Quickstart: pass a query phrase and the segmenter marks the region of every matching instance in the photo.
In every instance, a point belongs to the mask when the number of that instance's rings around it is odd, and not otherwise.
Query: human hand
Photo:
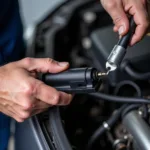
[[[149,17],[147,12],[147,8],[146,1],[144,0],[101,0],[101,2],[105,10],[106,10],[113,20],[114,24],[114,31],[119,33],[120,36],[122,36],[126,34],[128,32],[129,28],[129,24],[128,15],[133,16],[135,22],[137,26],[135,32],[135,33],[132,38],[130,44],[130,46],[132,46],[141,40],[147,32],[148,31],[149,23]]]
[[[56,105],[66,105],[70,103],[72,98],[72,96],[63,92],[60,92],[53,88],[47,85],[46,85],[41,81],[37,79],[36,78],[38,72],[45,73],[49,72],[50,73],[57,73],[62,71],[68,68],[70,64],[63,62],[65,63],[60,63],[48,58],[43,58],[45,59],[39,58],[38,59],[32,58],[26,58],[19,61],[14,62],[0,67],[0,111],[5,114],[9,116],[14,118],[17,122],[22,122],[26,119],[47,109],[51,106]]]

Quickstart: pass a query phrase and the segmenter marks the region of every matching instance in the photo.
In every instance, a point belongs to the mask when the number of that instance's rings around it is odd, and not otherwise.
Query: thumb
[[[69,67],[69,63],[67,62],[59,62],[54,60],[50,58],[26,58],[22,59],[19,63],[20,67],[22,67],[28,70],[29,71],[34,71],[44,73],[48,73],[46,72],[53,73],[57,73],[67,69]]]
[[[109,0],[111,1],[107,0],[107,4],[105,0],[104,4],[105,2],[104,7],[105,9],[111,17],[115,25],[114,27],[114,31],[117,32],[117,30],[120,36],[121,34],[121,36],[126,34],[128,32],[129,28],[129,21],[127,16],[123,8],[122,2],[121,1]]]

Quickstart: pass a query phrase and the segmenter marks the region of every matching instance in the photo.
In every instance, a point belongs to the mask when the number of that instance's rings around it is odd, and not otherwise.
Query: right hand
[[[62,92],[60,92],[53,88],[45,84],[41,81],[35,78],[38,72],[45,73],[57,73],[67,69],[69,65],[69,64],[64,62],[64,63],[57,62],[49,58],[26,58],[19,61],[13,62],[8,64],[1,67],[0,68],[0,111],[5,114],[9,116],[14,118],[16,121],[21,122],[28,118],[45,110],[54,105],[67,105],[71,102],[72,96],[69,94]]]
[[[114,31],[119,33],[120,37],[124,35],[128,32],[129,28],[129,24],[128,15],[131,16],[133,16],[135,22],[137,26],[135,32],[135,33],[132,38],[130,44],[132,46],[141,40],[147,32],[149,27],[149,15],[147,11],[147,6],[150,5],[146,3],[146,0],[100,0],[102,5],[104,8],[106,10],[113,20],[114,24]]]

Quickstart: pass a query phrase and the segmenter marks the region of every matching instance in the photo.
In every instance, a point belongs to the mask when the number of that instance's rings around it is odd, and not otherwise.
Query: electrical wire
[[[124,118],[126,114],[127,114],[133,110],[137,110],[141,105],[142,104],[133,104],[131,105],[130,105],[126,108],[124,109],[121,115],[122,118]]]
[[[132,77],[139,80],[145,80],[150,79],[150,72],[145,73],[141,73],[136,71],[132,68],[130,68],[132,67],[128,65],[124,68],[127,73]]]
[[[119,91],[122,87],[127,85],[132,86],[135,90],[137,94],[136,93],[137,97],[142,97],[142,93],[140,88],[135,82],[128,80],[123,80],[125,81],[120,81],[122,82],[118,83],[114,91],[114,95],[118,95]]]
[[[132,68],[130,64],[129,65],[129,60],[128,62],[127,60],[123,62],[121,66],[122,70],[125,70],[127,74],[131,76],[133,78],[139,80],[146,80],[150,79],[150,72],[144,73],[139,72]]]
[[[148,119],[148,109],[147,105],[143,105],[143,117],[145,120]]]
[[[89,93],[88,95],[98,99],[99,100],[104,100],[114,102],[122,103],[135,104],[139,103],[138,104],[140,103],[143,104],[150,104],[150,100],[149,99],[141,98],[137,97],[139,98],[129,97],[123,97],[119,96],[109,95],[101,93]]]

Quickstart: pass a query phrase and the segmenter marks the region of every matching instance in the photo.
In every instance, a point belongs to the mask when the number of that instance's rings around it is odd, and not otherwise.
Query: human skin
[[[114,31],[119,33],[120,37],[124,35],[128,32],[129,28],[129,24],[128,15],[133,16],[135,22],[137,26],[135,32],[135,33],[132,38],[130,44],[130,46],[132,46],[140,41],[142,41],[141,40],[147,32],[149,27],[149,16],[147,11],[148,7],[147,9],[148,3],[147,5],[146,0],[100,0],[102,5],[111,17],[114,23]]]
[[[4,65],[4,66],[0,67],[0,111],[5,114],[13,118],[18,122],[22,122],[27,119],[34,115],[44,111],[48,109],[50,107],[56,105],[62,106],[63,105],[67,105],[71,102],[72,98],[72,95],[62,92],[58,91],[52,87],[49,86],[45,84],[41,81],[37,79],[37,73],[57,73],[65,70],[69,67],[69,63],[65,62],[61,62],[61,63],[49,58],[24,58],[24,59]]]

